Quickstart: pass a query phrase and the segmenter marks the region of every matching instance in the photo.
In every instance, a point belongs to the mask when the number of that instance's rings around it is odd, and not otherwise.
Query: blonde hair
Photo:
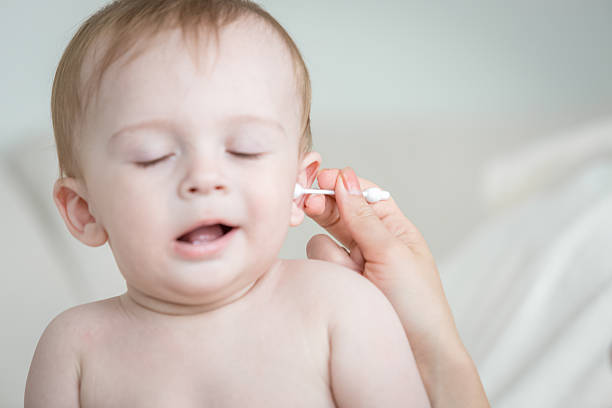
[[[310,124],[311,87],[308,71],[297,47],[287,32],[271,15],[258,5],[248,0],[117,0],[102,8],[83,23],[68,45],[61,58],[54,78],[51,102],[52,119],[58,157],[60,177],[82,177],[77,153],[78,141],[75,135],[80,131],[89,102],[99,89],[104,73],[111,65],[135,46],[138,41],[150,39],[164,29],[179,27],[184,37],[189,34],[197,41],[201,28],[209,29],[218,39],[219,29],[243,17],[250,16],[258,17],[278,33],[290,51],[293,61],[298,93],[302,98],[302,119],[300,145],[300,155],[310,151],[312,143]],[[107,45],[87,78],[83,78],[83,68],[88,55],[101,39]]]

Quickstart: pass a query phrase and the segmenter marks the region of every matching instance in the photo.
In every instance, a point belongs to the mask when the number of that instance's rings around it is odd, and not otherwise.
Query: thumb
[[[330,262],[344,266],[359,272],[363,272],[363,266],[356,263],[353,259],[352,252],[350,256],[344,248],[333,241],[328,235],[323,234],[319,234],[314,236],[308,241],[306,249],[307,255],[308,258]]]
[[[354,244],[348,245],[349,249],[358,245],[365,260],[369,262],[384,262],[389,249],[395,242],[395,238],[376,214],[372,207],[368,204],[363,196],[356,173],[348,166],[340,172],[336,180],[335,191],[335,198],[340,215],[352,237]]]

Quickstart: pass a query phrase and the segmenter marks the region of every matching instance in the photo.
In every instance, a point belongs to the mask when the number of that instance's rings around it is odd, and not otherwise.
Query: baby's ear
[[[108,236],[105,230],[100,223],[98,223],[90,211],[89,205],[86,198],[85,189],[82,182],[72,177],[58,179],[55,183],[53,191],[53,197],[56,205],[70,233],[80,241],[89,246],[95,247],[103,245],[107,241]]]
[[[296,181],[299,184],[303,187],[308,188],[312,186],[316,178],[317,172],[321,163],[321,155],[316,152],[309,152],[301,160]],[[300,197],[293,200],[290,222],[290,226],[297,226],[304,220],[304,213],[303,209],[304,203],[306,197],[303,195]]]

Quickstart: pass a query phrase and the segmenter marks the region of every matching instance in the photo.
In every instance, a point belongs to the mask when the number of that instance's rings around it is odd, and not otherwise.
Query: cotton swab
[[[372,203],[377,202],[381,200],[386,200],[390,198],[390,193],[375,187],[364,190],[363,195],[367,202]],[[305,194],[314,194],[335,195],[335,192],[332,190],[316,189],[303,188],[300,184],[296,184],[294,192],[294,199],[298,198]]]

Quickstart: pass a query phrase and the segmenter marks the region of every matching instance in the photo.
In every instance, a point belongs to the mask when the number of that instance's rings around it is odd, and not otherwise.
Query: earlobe
[[[67,178],[58,179],[54,185],[53,194],[54,201],[68,229],[72,235],[80,241],[89,246],[95,247],[103,245],[107,241],[108,236],[101,224],[96,221],[95,217],[91,214],[87,200],[86,200],[82,183],[71,177]]]
[[[299,169],[296,182],[302,186],[308,188],[314,183],[319,168],[321,163],[321,155],[316,152],[309,152],[302,158]],[[304,212],[303,207],[306,196],[302,196],[293,200],[290,223],[291,226],[296,226],[302,223],[304,218]]]

